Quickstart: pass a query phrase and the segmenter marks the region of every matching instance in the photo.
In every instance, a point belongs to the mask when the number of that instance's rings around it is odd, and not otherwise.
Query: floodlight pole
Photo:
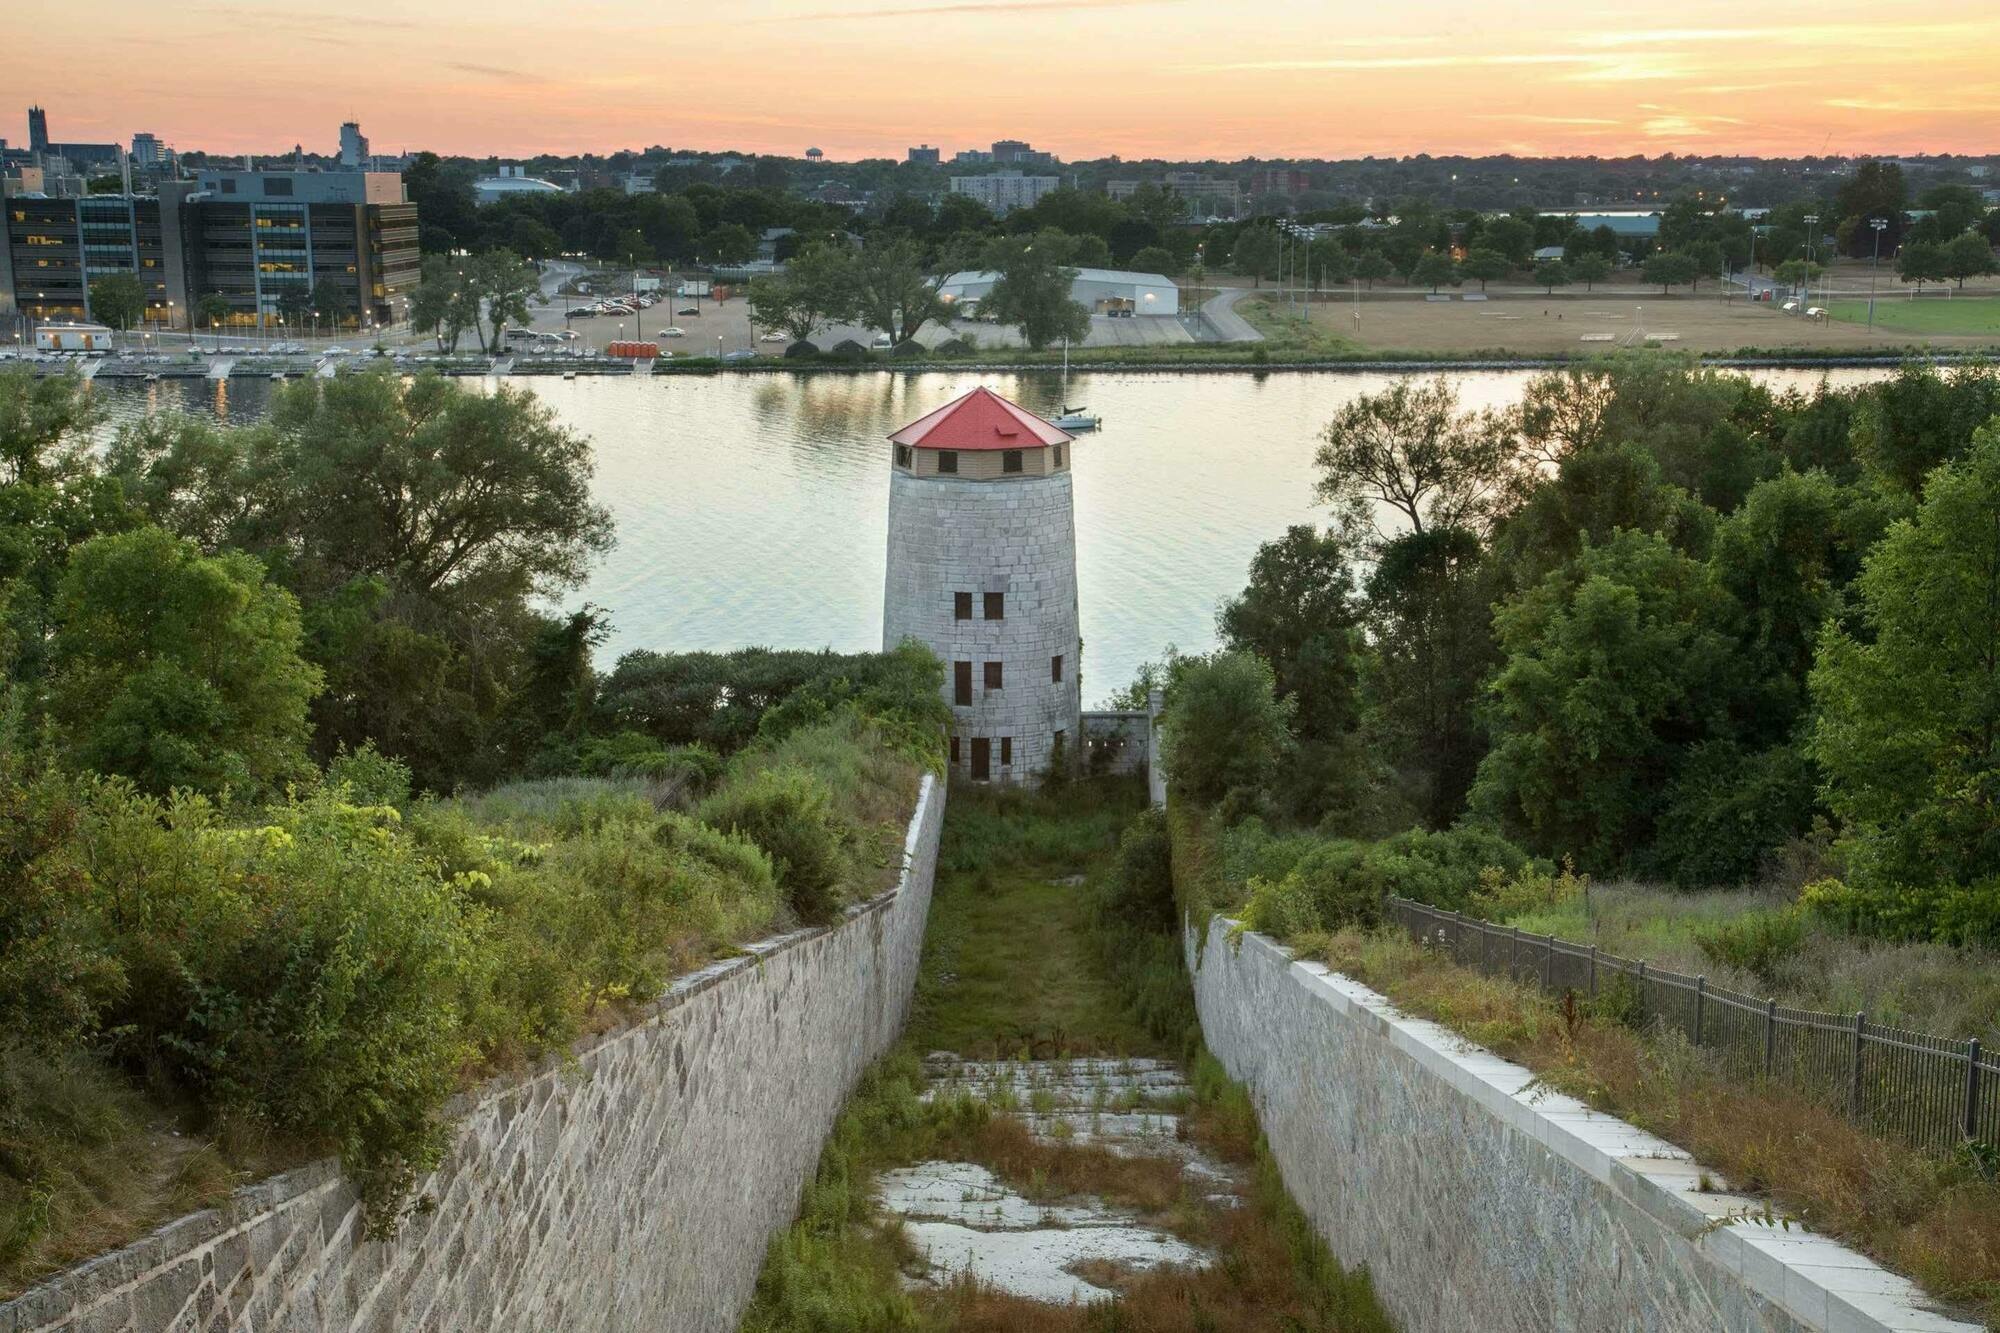
[[[1882,235],[1888,224],[1886,218],[1876,217],[1870,219],[1869,225],[1874,233],[1873,253],[1871,259],[1871,279],[1868,315],[1868,329],[1872,332],[1875,310],[1877,283],[1877,270],[1879,266],[1879,252]]]

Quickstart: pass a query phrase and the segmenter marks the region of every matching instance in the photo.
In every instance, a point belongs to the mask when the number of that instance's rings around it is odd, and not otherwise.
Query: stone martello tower
[[[982,386],[893,433],[884,626],[885,650],[911,638],[928,646],[946,665],[946,694],[953,716],[950,750],[954,777],[1003,783],[1038,783],[1058,753],[1074,757],[1082,738],[1078,660],[1080,649],[1070,435]]]

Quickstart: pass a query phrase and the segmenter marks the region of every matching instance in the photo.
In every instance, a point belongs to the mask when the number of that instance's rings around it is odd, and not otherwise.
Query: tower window
[[[1051,683],[1060,683],[1063,679],[1063,671],[1064,659],[1062,654],[1052,655],[1051,662]]]
[[[1005,450],[1003,454],[1003,473],[1021,473],[1023,469],[1023,455],[1021,450]]]
[[[960,737],[955,734],[950,737],[950,764],[955,767],[961,762],[961,754]]]
[[[1057,468],[1063,467],[1063,447],[1059,442],[1053,446],[1053,465]]]
[[[938,472],[945,474],[956,474],[958,470],[958,451],[945,450],[938,453]]]
[[[1003,663],[994,661],[984,663],[984,684],[986,689],[990,691],[996,691],[1003,688]]]
[[[1005,618],[1004,605],[1004,593],[996,592],[988,592],[983,595],[983,617],[987,620],[1001,620]]]
[[[999,762],[1004,767],[1012,764],[1011,737],[1001,737],[1000,742],[1000,751]]]
[[[954,663],[954,704],[960,706],[969,706],[972,702],[972,663],[968,661],[959,661]]]
[[[953,593],[954,609],[954,619],[963,621],[972,619],[972,595],[968,590]]]
[[[912,451],[910,447],[905,445],[897,445],[895,449],[895,462],[898,467],[907,468],[911,466],[912,458]]]

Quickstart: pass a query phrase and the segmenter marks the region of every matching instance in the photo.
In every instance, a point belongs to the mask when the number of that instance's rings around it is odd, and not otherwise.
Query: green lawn
[[[1941,293],[1915,300],[1902,295],[1876,298],[1874,326],[1904,332],[1931,335],[1977,335],[2000,336],[2000,297],[1946,298]],[[1868,301],[1861,299],[1836,301],[1828,307],[1834,320],[1864,325],[1868,318]]]

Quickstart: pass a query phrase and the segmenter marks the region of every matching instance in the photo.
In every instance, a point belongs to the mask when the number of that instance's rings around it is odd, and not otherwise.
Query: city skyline
[[[1613,27],[1580,3],[1389,15],[1350,4],[1226,6],[1203,0],[748,0],[723,21],[695,19],[658,29],[656,8],[615,0],[551,21],[547,9],[501,0],[471,10],[435,5],[419,17],[381,0],[362,0],[339,19],[292,16],[272,25],[252,6],[209,5],[168,11],[112,0],[89,12],[42,11],[33,22],[42,42],[89,47],[96,76],[53,78],[18,45],[0,64],[23,101],[48,107],[55,141],[121,141],[148,130],[174,146],[221,152],[335,151],[339,122],[359,118],[379,153],[421,149],[468,156],[603,153],[653,144],[798,155],[815,145],[832,158],[896,157],[919,141],[954,149],[1023,137],[1066,158],[1350,157],[1416,154],[1624,155],[1693,152],[1773,156],[1988,152],[2000,104],[2000,29],[1979,0],[1944,0],[1917,22],[1889,26],[1858,4],[1834,5],[1792,24],[1774,10],[1695,0],[1666,23]]]

